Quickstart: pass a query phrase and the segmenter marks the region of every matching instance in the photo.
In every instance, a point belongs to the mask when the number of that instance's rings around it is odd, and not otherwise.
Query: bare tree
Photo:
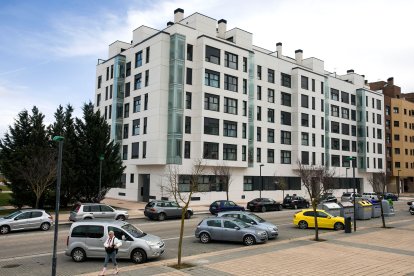
[[[315,240],[319,242],[319,233],[317,217],[317,206],[320,200],[321,196],[332,191],[333,185],[333,181],[334,171],[324,166],[310,165],[306,165],[299,161],[297,162],[298,168],[297,174],[301,178],[302,184],[310,197],[311,201],[312,208],[314,212],[315,236]],[[307,227],[306,224],[301,227]]]
[[[385,219],[383,210],[382,201],[383,200],[387,185],[389,176],[386,172],[381,172],[379,173],[373,173],[371,179],[370,177],[369,182],[373,188],[373,190],[377,195],[381,208],[381,215],[383,228],[386,228]]]
[[[56,179],[57,166],[56,157],[56,152],[51,149],[41,149],[31,156],[26,158],[25,162],[23,162],[18,169],[20,173],[22,178],[29,184],[29,186],[34,193],[36,198],[35,208],[39,208],[39,203],[40,199],[46,190],[53,184]]]
[[[229,199],[229,190],[232,180],[232,176],[230,167],[225,164],[227,163],[223,163],[220,165],[212,167],[212,172],[215,176],[217,182],[217,180],[224,185],[224,189],[226,192],[226,196],[228,201]]]
[[[277,188],[280,190],[282,190],[282,203],[285,196],[284,193],[285,195],[285,190],[288,189],[288,184],[285,177],[276,177]]]
[[[189,182],[188,187],[184,188],[180,187],[179,182],[179,177],[181,174],[178,166],[174,165],[168,166],[168,170],[167,175],[168,180],[167,184],[161,186],[162,190],[168,195],[173,197],[178,204],[182,205],[181,222],[179,238],[178,249],[178,260],[177,267],[181,268],[182,264],[181,260],[182,256],[182,245],[184,229],[184,224],[188,208],[191,201],[191,198],[194,193],[199,191],[199,177],[203,174],[205,167],[200,158],[194,161],[191,173],[189,176]]]

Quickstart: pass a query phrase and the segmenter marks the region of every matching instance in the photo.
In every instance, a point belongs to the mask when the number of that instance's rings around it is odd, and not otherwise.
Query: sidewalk
[[[121,267],[119,275],[142,275],[175,276],[197,275],[201,276],[230,275],[305,275],[330,275],[334,274],[349,275],[414,275],[413,257],[414,253],[413,242],[414,220],[409,219],[388,224],[392,227],[387,229],[377,228],[359,228],[357,232],[346,234],[342,231],[325,233],[320,236],[325,242],[316,242],[311,240],[314,232],[309,230],[310,236],[272,243],[247,247],[241,245],[239,248],[184,257],[183,262],[195,265],[190,268],[179,270],[172,269],[169,265],[175,264],[177,260],[153,261],[144,264]],[[81,275],[86,276],[98,275],[98,272]]]

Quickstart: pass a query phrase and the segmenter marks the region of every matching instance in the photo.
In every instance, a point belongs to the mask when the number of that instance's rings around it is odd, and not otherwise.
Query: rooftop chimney
[[[169,21],[167,23],[167,27],[172,26],[174,23],[175,22]]]
[[[224,40],[226,31],[227,25],[227,21],[224,19],[220,19],[218,22],[218,36],[219,38],[223,38]]]
[[[277,57],[280,57],[278,58],[282,57],[282,44],[283,43],[280,42],[276,43]]]
[[[394,79],[395,78],[391,77],[387,79],[388,85],[394,85]]]
[[[177,8],[174,12],[174,23],[176,23],[180,21],[184,18],[184,10],[180,8]]]
[[[297,50],[295,50],[295,57],[297,64],[302,64],[303,54],[303,50],[299,49]]]
[[[348,70],[347,69],[347,74],[354,73],[354,70],[352,69]]]

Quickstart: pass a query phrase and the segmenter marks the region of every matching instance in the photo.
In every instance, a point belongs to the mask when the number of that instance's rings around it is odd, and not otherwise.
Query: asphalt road
[[[36,231],[26,231],[22,232],[12,233],[4,236],[0,236],[0,242],[2,249],[0,252],[0,275],[49,275],[51,272],[51,264],[53,244],[53,231],[44,232]],[[161,222],[144,219],[133,219],[128,221],[146,232],[159,236],[166,242],[166,251],[160,259],[164,260],[169,259],[176,258],[179,235],[179,220],[168,220]],[[103,259],[94,259],[81,263],[74,263],[71,258],[63,254],[66,247],[66,241],[70,225],[59,225],[58,256],[58,260],[57,267],[58,275],[72,275],[96,271],[101,269],[103,263]],[[239,247],[244,245],[237,243],[214,242],[205,245],[200,243],[194,236],[194,230],[202,218],[209,215],[197,215],[185,221],[185,227],[183,245],[183,256],[187,256]],[[280,212],[259,213],[258,215],[271,222],[279,226],[279,239],[267,241],[273,243],[277,246],[278,241],[283,240],[288,240],[294,238],[314,235],[314,229],[301,230],[293,226],[292,221],[292,217],[296,210],[284,210]],[[388,222],[414,218],[409,214],[406,202],[395,202],[396,216],[385,218]],[[363,221],[357,220],[357,226],[381,227],[382,223],[380,218]],[[127,266],[132,264],[129,260],[120,260],[120,266]],[[329,232],[333,230],[322,230],[320,232]]]

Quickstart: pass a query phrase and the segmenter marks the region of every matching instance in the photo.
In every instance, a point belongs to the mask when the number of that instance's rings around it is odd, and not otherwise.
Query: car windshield
[[[127,232],[135,238],[139,238],[145,236],[146,234],[146,233],[130,224],[127,224],[121,227],[121,228]]]
[[[234,222],[234,223],[241,228],[246,228],[251,227],[251,224],[249,224],[239,219],[236,219],[232,221]]]
[[[4,217],[4,219],[10,219],[16,216],[18,216],[16,215],[23,213],[21,211],[17,211],[15,212],[14,212],[9,215]]]
[[[254,219],[260,223],[266,222],[265,221],[265,220],[258,216],[254,214],[250,213],[249,216]]]

